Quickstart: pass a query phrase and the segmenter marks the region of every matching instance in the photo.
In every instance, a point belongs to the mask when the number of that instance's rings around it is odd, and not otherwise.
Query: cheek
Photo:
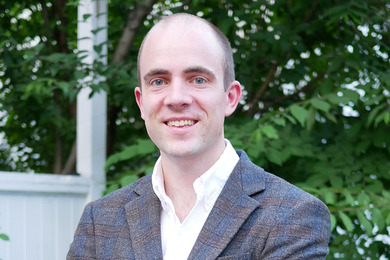
[[[159,113],[162,113],[163,102],[159,99],[155,98],[148,98],[150,99],[145,99],[143,105],[143,113],[141,113],[142,118],[145,120],[151,119],[149,120],[155,119],[157,118]]]

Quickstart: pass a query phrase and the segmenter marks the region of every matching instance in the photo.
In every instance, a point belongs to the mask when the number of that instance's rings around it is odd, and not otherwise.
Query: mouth
[[[192,126],[193,125],[197,123],[197,121],[193,120],[173,120],[169,121],[166,121],[165,124],[169,126],[180,127]]]

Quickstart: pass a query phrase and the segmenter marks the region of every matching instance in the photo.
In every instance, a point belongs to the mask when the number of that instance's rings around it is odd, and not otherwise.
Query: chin
[[[162,152],[171,157],[182,158],[190,157],[191,156],[195,156],[197,153],[195,151],[187,149],[181,149],[176,147],[174,148],[161,149]]]

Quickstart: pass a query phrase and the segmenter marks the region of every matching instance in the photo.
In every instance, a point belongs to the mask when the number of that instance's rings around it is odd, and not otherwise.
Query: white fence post
[[[103,169],[106,157],[106,118],[107,98],[105,92],[95,93],[92,98],[89,98],[91,88],[83,88],[78,95],[77,100],[77,160],[76,171],[82,176],[92,180],[91,189],[87,201],[94,200],[102,196],[102,192],[105,188],[105,173]],[[99,56],[94,50],[94,46],[107,42],[107,4],[105,0],[81,0],[78,9],[78,51],[88,51],[88,55],[83,61],[87,63],[92,64],[96,59],[106,64],[107,45],[103,44],[102,53],[103,57]],[[91,80],[92,74],[85,81]],[[95,30],[95,35],[91,30]]]

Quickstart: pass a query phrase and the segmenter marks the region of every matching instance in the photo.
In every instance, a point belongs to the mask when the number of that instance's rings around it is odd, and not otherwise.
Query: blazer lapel
[[[125,205],[126,216],[129,224],[130,236],[132,247],[134,251],[135,259],[140,260],[159,259],[163,259],[162,255],[161,238],[160,218],[161,214],[161,205],[159,200],[153,191],[150,176],[146,177],[147,181],[140,184],[139,186],[135,188],[135,192],[139,196]]]
[[[260,204],[249,196],[264,190],[265,186],[265,182],[260,178],[258,174],[254,175],[251,171],[251,164],[245,153],[238,152],[240,156],[240,160],[237,164],[216,202],[197,239],[188,259],[216,259],[226,247],[231,240],[248,217]]]

